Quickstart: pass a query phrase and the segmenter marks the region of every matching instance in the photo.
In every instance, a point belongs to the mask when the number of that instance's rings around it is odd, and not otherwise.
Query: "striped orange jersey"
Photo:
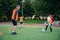
[[[12,13],[12,15],[11,19],[14,20],[18,20],[18,10],[14,9]]]
[[[51,24],[53,24],[53,17],[51,16],[49,21],[50,21]]]

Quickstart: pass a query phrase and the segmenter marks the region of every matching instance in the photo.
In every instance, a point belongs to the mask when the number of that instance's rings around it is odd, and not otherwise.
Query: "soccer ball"
[[[0,32],[0,36],[2,36],[2,32]]]
[[[43,32],[45,32],[45,29],[40,30]]]

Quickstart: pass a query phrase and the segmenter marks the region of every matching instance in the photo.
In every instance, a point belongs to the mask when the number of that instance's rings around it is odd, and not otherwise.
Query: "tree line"
[[[38,16],[42,15],[40,16],[48,16],[50,14],[54,15],[53,16],[58,18],[59,21],[60,17],[60,0],[25,0],[25,2],[23,4],[23,10],[24,14],[23,14],[25,17],[28,16],[38,15]],[[15,7],[15,6],[19,4],[21,7],[21,9],[19,11],[19,16],[21,16],[22,15],[22,0],[0,0],[0,19],[3,19],[1,18],[6,19],[6,16],[8,20],[9,19],[11,18],[12,11]]]

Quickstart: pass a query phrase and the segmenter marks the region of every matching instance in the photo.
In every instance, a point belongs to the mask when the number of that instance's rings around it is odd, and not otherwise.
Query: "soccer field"
[[[20,29],[17,27],[16,31],[17,33],[17,35],[13,35],[12,36],[11,31],[13,27],[14,26],[5,26],[1,25],[0,28],[0,32],[4,33],[2,35],[1,37],[0,35],[0,40],[60,40],[60,28],[58,27],[53,27],[53,32],[50,32],[49,27],[48,30],[45,32],[41,32],[41,29],[46,28],[41,26],[40,28],[40,26],[36,27],[31,27],[25,26]]]

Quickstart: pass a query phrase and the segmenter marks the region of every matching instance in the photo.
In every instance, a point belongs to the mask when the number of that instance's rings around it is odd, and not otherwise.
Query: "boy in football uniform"
[[[47,18],[47,25],[45,29],[46,31],[49,26],[50,28],[51,33],[52,31],[52,26],[54,21],[53,20],[52,14],[51,16],[50,14]]]
[[[24,17],[22,15],[20,18],[20,27],[19,28],[23,27],[23,25]]]
[[[20,9],[20,5],[17,5],[15,9],[13,10],[11,19],[14,27],[12,31],[12,35],[16,35],[18,33],[15,32],[17,24],[18,16],[18,10]]]

